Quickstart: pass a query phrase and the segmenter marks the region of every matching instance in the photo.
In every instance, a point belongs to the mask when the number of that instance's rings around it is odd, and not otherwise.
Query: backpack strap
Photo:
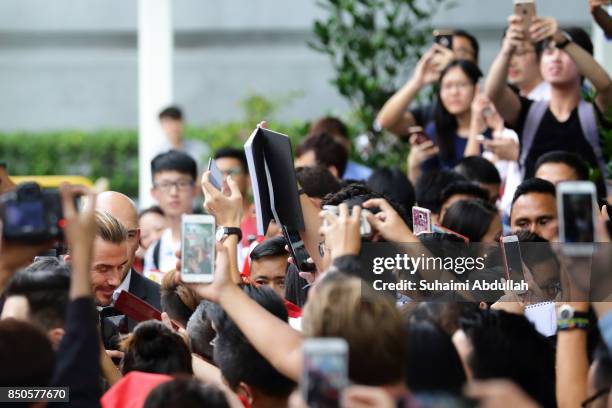
[[[523,126],[521,138],[521,150],[519,158],[519,166],[520,164],[522,178],[524,178],[525,172],[525,166],[526,160],[530,152],[536,134],[549,105],[549,101],[533,101],[528,111],[524,126]]]
[[[153,264],[155,268],[155,269],[159,270],[160,246],[161,248],[161,239],[159,239],[155,244],[153,251]]]
[[[584,135],[594,152],[598,167],[602,175],[604,182],[608,179],[609,175],[601,144],[596,113],[593,104],[585,101],[581,100],[578,106],[579,121]],[[606,186],[608,191],[609,190],[609,186]]]

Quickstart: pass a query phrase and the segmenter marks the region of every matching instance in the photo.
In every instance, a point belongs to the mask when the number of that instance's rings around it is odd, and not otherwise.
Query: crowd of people
[[[350,129],[337,117],[325,117],[312,123],[308,133],[295,149],[294,163],[305,228],[299,235],[310,257],[311,270],[298,270],[278,218],[259,235],[248,160],[242,147],[229,146],[211,153],[206,145],[183,138],[183,114],[176,106],[165,109],[158,115],[169,145],[151,161],[153,207],[139,210],[129,196],[113,191],[97,193],[80,186],[62,185],[63,241],[23,242],[3,239],[0,248],[0,387],[69,387],[69,403],[48,401],[47,406],[100,407],[353,407],[357,408],[426,407],[608,407],[612,385],[612,295],[605,287],[586,288],[575,278],[580,261],[560,255],[554,244],[560,240],[556,186],[565,181],[594,181],[599,199],[595,241],[609,246],[612,232],[608,202],[612,202],[606,152],[599,129],[611,124],[612,81],[606,69],[595,61],[589,35],[578,27],[560,28],[555,18],[535,17],[527,29],[521,16],[511,15],[497,56],[487,74],[479,66],[479,41],[465,30],[455,30],[449,47],[437,43],[424,53],[408,80],[381,109],[373,127],[395,133],[412,145],[404,168],[370,168],[353,160]],[[515,234],[520,244],[530,293],[496,292],[495,298],[478,301],[466,294],[416,290],[378,291],[371,285],[372,269],[365,269],[359,258],[377,245],[407,243],[434,254],[453,243],[496,246],[501,237]],[[214,277],[211,283],[187,283],[182,280],[182,217],[194,213],[211,214],[222,233],[216,236]],[[346,344],[347,382],[331,402],[307,388],[305,351],[310,341],[323,338],[343,339]],[[124,291],[162,313],[156,318],[138,318],[117,306]],[[414,205],[430,211],[433,230],[415,235]],[[603,9],[610,1],[590,0],[591,13],[604,30],[610,30],[612,19]],[[6,163],[0,163],[0,194],[15,191]],[[221,188],[215,188],[210,171],[202,171],[210,155],[223,177]],[[420,92],[431,85],[436,95],[431,105],[414,105]],[[553,328],[543,326],[536,309],[555,315]],[[487,269],[479,273],[495,281],[504,277],[499,270]],[[52,256],[39,256],[52,247],[67,249]],[[371,232],[363,234],[364,218]]]

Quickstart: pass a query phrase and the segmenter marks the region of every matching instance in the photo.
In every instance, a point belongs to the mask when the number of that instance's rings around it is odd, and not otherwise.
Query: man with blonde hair
[[[97,305],[102,307],[111,305],[114,291],[118,289],[125,276],[129,260],[128,255],[128,246],[126,229],[113,216],[106,212],[96,211],[96,237],[94,243],[94,249],[91,270],[92,290]],[[70,254],[65,258],[68,262],[71,258]]]
[[[128,262],[122,276],[120,286],[115,290],[125,290],[135,295],[161,311],[160,285],[138,273],[133,269],[133,265],[140,240],[140,230],[138,224],[138,211],[133,201],[127,196],[119,192],[111,191],[107,191],[99,194],[96,204],[96,209],[113,217],[125,229],[126,235]]]

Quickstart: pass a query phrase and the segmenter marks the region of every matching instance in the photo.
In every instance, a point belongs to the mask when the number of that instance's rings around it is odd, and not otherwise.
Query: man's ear
[[[336,178],[339,178],[339,174],[338,169],[334,166],[328,166],[328,169],[331,174]]]
[[[240,397],[241,397],[248,402],[249,406],[252,406],[254,402],[254,396],[250,386],[243,382],[240,382],[236,390],[236,394]]]
[[[47,336],[51,342],[54,350],[57,350],[62,339],[65,333],[64,329],[62,328],[55,328],[53,329],[52,329],[47,332]]]

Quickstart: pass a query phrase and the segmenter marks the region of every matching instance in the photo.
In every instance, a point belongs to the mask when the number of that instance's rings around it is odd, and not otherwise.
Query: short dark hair
[[[296,157],[300,157],[309,151],[313,151],[315,155],[317,163],[326,166],[334,166],[337,170],[340,179],[345,172],[348,160],[348,151],[341,143],[337,141],[328,133],[311,134],[300,142],[296,149]]]
[[[197,177],[197,165],[194,159],[184,152],[176,150],[171,150],[155,156],[151,162],[151,172],[153,179],[156,174],[167,171],[174,171],[191,176],[194,181]]]
[[[468,363],[472,370],[474,378],[481,380],[496,378],[506,378],[512,380],[537,402],[544,407],[556,407],[555,390],[555,359],[554,348],[551,342],[536,330],[533,324],[523,316],[492,309],[484,310],[473,310],[471,315],[460,319],[460,325],[472,345],[472,351],[468,359]]]
[[[213,357],[213,346],[209,343],[215,338],[215,332],[212,326],[212,322],[210,318],[210,312],[213,305],[210,301],[202,300],[194,312],[189,319],[186,328],[190,341],[191,351],[196,354],[207,359],[207,360],[212,361]]]
[[[258,260],[265,257],[272,257],[283,256],[287,257],[288,253],[285,249],[287,242],[283,236],[278,236],[276,237],[268,238],[254,247],[250,254],[250,260]]]
[[[339,136],[348,140],[349,134],[346,124],[339,119],[335,117],[330,116],[326,116],[316,121],[311,124],[309,130],[309,134],[327,133],[333,136]]]
[[[198,380],[189,378],[175,378],[177,379],[162,383],[153,389],[147,397],[142,408],[163,408],[170,407],[193,408],[207,407],[208,408],[228,408],[230,407],[222,390],[211,384],[202,384]]]
[[[247,160],[246,155],[243,149],[240,149],[232,147],[222,147],[215,152],[214,157],[215,160],[222,158],[231,158],[239,160],[243,169],[244,173],[248,174],[249,172]]]
[[[159,116],[159,120],[165,119],[165,118],[177,120],[183,120],[183,114],[181,109],[177,106],[169,106],[160,111]]]
[[[412,319],[407,325],[407,363],[406,382],[409,389],[414,393],[427,392],[440,392],[451,393],[455,395],[461,395],[463,387],[466,381],[466,376],[457,350],[453,344],[451,337],[433,322],[425,319]]]
[[[384,194],[403,206],[406,211],[411,211],[412,206],[415,204],[416,196],[414,188],[412,184],[403,172],[398,168],[389,168],[386,167],[375,169],[366,182],[366,185],[376,192]]]
[[[479,43],[475,36],[465,30],[461,29],[455,29],[453,32],[453,36],[457,36],[467,38],[471,45],[474,50],[474,58],[477,62],[479,58],[479,49],[480,51]]]
[[[462,175],[471,181],[479,183],[496,184],[501,184],[501,178],[495,165],[485,158],[481,156],[469,156],[461,159],[453,170]]]
[[[310,197],[318,198],[322,198],[331,193],[334,193],[340,190],[340,183],[329,171],[326,166],[318,165],[316,166],[300,167],[296,168],[296,177],[299,184],[306,195]]]
[[[415,186],[417,205],[431,210],[433,213],[438,214],[442,205],[441,196],[443,190],[449,185],[454,182],[461,181],[466,181],[465,177],[451,170],[434,170],[423,173],[418,179]]]
[[[69,302],[70,268],[67,264],[54,257],[47,257],[33,263],[25,269],[18,272],[11,279],[6,290],[6,296],[21,295],[27,298],[30,314],[31,322],[44,331],[64,327],[66,310]]]
[[[44,333],[30,323],[24,322],[9,318],[0,321],[0,361],[2,361],[2,370],[0,370],[0,385],[11,387],[21,387],[48,386],[53,373],[55,362],[55,355],[50,341]]]
[[[131,335],[121,344],[124,351],[124,357],[121,363],[121,371],[123,375],[131,371],[137,371],[171,375],[181,373],[192,375],[193,373],[190,352],[182,337],[174,332],[159,321],[149,320],[138,324]]]
[[[554,185],[548,181],[538,178],[531,178],[525,180],[519,185],[515,191],[512,201],[512,207],[519,197],[531,193],[538,193],[549,194],[556,198],[556,190]]]
[[[578,180],[585,181],[589,179],[589,168],[587,164],[580,156],[575,153],[571,152],[557,150],[555,151],[548,152],[539,157],[535,165],[535,173],[543,165],[547,163],[561,163],[573,169],[577,176]]]
[[[327,205],[339,206],[342,203],[346,203],[350,207],[356,205],[360,205],[371,199],[378,198],[382,198],[388,201],[389,203],[404,221],[407,225],[411,225],[411,217],[408,216],[408,211],[400,204],[396,202],[388,196],[384,194],[375,192],[364,184],[363,183],[355,182],[347,185],[337,192],[336,193],[327,195],[322,201],[322,206]]]
[[[442,191],[441,195],[441,199],[442,205],[450,198],[455,195],[464,195],[468,196],[485,201],[489,201],[489,196],[488,192],[473,182],[469,181],[458,181],[450,184]]]
[[[497,214],[496,208],[486,201],[468,199],[470,200],[461,200],[454,203],[447,209],[443,219],[441,225],[467,237],[472,242],[480,242],[482,238],[487,232],[491,223]]]
[[[143,210],[139,213],[138,217],[139,221],[144,215],[151,213],[152,214],[156,214],[161,215],[163,218],[165,215],[164,211],[158,205],[154,205],[150,207]]]
[[[231,389],[235,390],[241,381],[265,394],[273,396],[288,396],[295,387],[295,383],[280,373],[262,356],[255,349],[248,341],[238,327],[222,308],[216,305],[211,309],[211,315],[217,334],[214,350],[214,359]],[[248,296],[269,312],[284,322],[288,322],[288,316],[283,300],[271,289],[267,287],[257,287],[246,285],[241,288]]]

